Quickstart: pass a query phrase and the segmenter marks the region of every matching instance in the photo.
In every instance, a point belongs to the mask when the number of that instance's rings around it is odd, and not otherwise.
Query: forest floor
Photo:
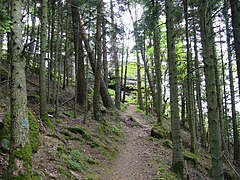
[[[98,123],[94,120],[91,107],[90,107],[85,123],[83,122],[84,116],[84,112],[79,109],[77,112],[77,117],[74,117],[74,99],[74,89],[69,89],[65,90],[60,93],[59,102],[59,110],[57,118],[53,114],[53,108],[49,108],[49,116],[52,126],[48,127],[41,122],[39,118],[39,113],[38,80],[32,76],[28,81],[28,107],[34,113],[37,118],[41,128],[40,135],[40,143],[37,152],[33,153],[33,171],[35,175],[33,180],[37,179],[46,180],[51,179],[66,180],[70,179],[83,180],[153,180],[166,180],[177,179],[176,175],[171,171],[172,150],[170,136],[158,139],[150,136],[152,128],[157,122],[156,117],[144,115],[144,112],[140,112],[135,104],[129,104],[125,105],[125,109],[120,111],[116,110],[103,110],[104,121]],[[184,151],[184,165],[185,179],[198,180],[205,180],[210,179],[209,174],[211,167],[211,159],[207,149],[201,148],[200,143],[196,144],[197,155],[189,154],[190,144],[189,131],[182,130],[182,135]],[[5,113],[9,110],[10,102],[9,86],[6,80],[0,82],[0,118],[3,119]],[[4,151],[0,149],[0,179],[4,179],[4,173],[8,164],[8,152]],[[163,123],[163,127],[164,131],[170,132],[170,118],[164,118]]]
[[[120,151],[118,158],[112,162],[113,166],[109,173],[105,174],[100,178],[103,180],[134,180],[139,179],[143,180],[148,179],[157,179],[158,175],[157,168],[157,163],[154,161],[162,156],[160,159],[166,163],[171,161],[171,155],[169,151],[165,151],[161,148],[159,148],[152,143],[149,139],[149,135],[152,127],[154,123],[150,123],[146,116],[136,112],[136,105],[129,105],[124,115],[131,117],[136,120],[139,126],[130,127],[126,126],[126,131],[125,144]]]

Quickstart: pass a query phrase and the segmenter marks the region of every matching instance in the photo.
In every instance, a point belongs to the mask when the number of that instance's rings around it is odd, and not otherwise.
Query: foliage
[[[188,161],[193,163],[194,164],[198,164],[199,162],[199,161],[196,154],[192,153],[188,151],[185,151],[183,154],[184,159]]]
[[[155,125],[154,125],[151,131],[151,136],[155,138],[162,139],[166,139],[169,135],[169,130],[165,128],[158,124],[157,124]]]
[[[62,147],[58,147],[57,150],[58,152],[62,157],[67,164],[68,168],[74,170],[80,171],[81,172],[86,171],[90,169],[90,166],[88,165],[94,165],[98,164],[96,160],[93,159],[82,151],[83,150],[77,149],[72,149],[69,151],[65,149]],[[68,174],[67,173],[63,171],[64,170],[60,168],[60,169],[64,174]]]
[[[177,176],[174,172],[170,171],[170,167],[171,169],[170,165],[163,163],[161,163],[158,168],[157,170],[159,175],[159,178],[157,179],[162,180],[177,180],[178,178]]]
[[[166,139],[165,141],[164,139],[163,145],[168,148],[172,149],[173,148],[172,141],[168,139]]]
[[[90,132],[85,128],[80,126],[76,127],[69,127],[68,130],[73,133],[78,134],[80,134],[81,135],[83,139],[88,140],[92,139],[91,136]]]
[[[7,14],[7,13],[4,9],[0,9],[0,30],[4,31],[5,32],[10,32],[12,27],[12,22],[8,19],[10,19]]]

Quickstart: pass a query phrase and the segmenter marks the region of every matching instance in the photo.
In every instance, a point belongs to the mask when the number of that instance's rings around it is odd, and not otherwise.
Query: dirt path
[[[148,139],[151,127],[151,126],[144,117],[139,113],[135,112],[136,105],[130,105],[125,113],[126,116],[131,116],[138,122],[140,126],[127,127],[126,131],[127,135],[126,139],[126,143],[120,152],[119,156],[113,163],[113,167],[111,172],[101,177],[102,180],[136,180],[157,179],[157,171],[155,166],[151,164],[151,159],[156,156],[155,151],[156,153],[156,147],[152,146],[149,143]]]

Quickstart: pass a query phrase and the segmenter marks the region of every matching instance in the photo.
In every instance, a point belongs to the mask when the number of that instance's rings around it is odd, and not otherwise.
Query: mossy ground
[[[33,152],[36,152],[38,148],[39,142],[40,144],[39,135],[40,137],[39,130],[39,125],[35,117],[31,111],[29,111],[28,114],[29,125],[30,141],[31,147]],[[4,117],[3,120],[4,124],[4,128],[0,130],[0,134],[1,148],[5,150],[9,150],[10,138],[10,125],[11,121],[10,114],[11,113],[7,112]]]

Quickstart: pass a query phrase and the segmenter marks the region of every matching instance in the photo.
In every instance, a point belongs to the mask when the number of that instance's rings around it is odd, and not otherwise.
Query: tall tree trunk
[[[239,97],[240,95],[240,4],[239,0],[229,0],[231,8],[232,16],[233,35],[234,39],[234,45],[236,57],[237,69],[238,79]]]
[[[106,20],[107,19],[103,18],[103,24],[102,28],[103,38],[102,43],[103,43],[102,47],[103,45],[102,49],[103,47],[103,78],[106,85],[108,88],[108,66],[107,51],[107,41],[106,36],[107,38],[106,24]]]
[[[216,58],[213,47],[214,47],[214,40],[212,22],[212,16],[211,9],[210,5],[212,1],[210,0],[202,1],[199,8],[201,39],[203,50],[204,69],[205,73],[206,90],[206,94],[208,107],[208,117],[209,129],[210,145],[212,160],[212,178],[215,179],[219,179],[219,180],[224,178],[223,173],[222,155],[221,142],[220,123],[218,107],[217,100],[216,79],[214,70],[215,68],[214,59]]]
[[[204,147],[206,147],[206,136],[205,125],[203,117],[202,97],[201,86],[200,70],[199,67],[198,52],[198,48],[196,32],[195,18],[193,18],[193,22],[194,26],[193,25],[194,31],[193,29],[194,41],[194,51],[195,55],[194,62],[195,60],[195,65],[196,73],[195,71],[196,81],[196,94],[197,106],[199,115],[200,133],[200,137],[201,145]]]
[[[111,0],[110,3],[111,13],[111,17],[112,35],[112,56],[115,66],[115,107],[118,109],[120,109],[121,93],[120,94],[121,89],[119,71],[119,65],[117,45],[117,31],[116,33],[117,24],[115,24],[114,16],[113,5],[113,1]]]
[[[231,108],[232,118],[231,116],[232,122],[233,133],[234,149],[234,160],[239,166],[240,164],[240,145],[239,140],[238,125],[236,115],[235,97],[234,88],[234,83],[232,66],[232,62],[231,45],[231,33],[229,25],[229,20],[227,10],[227,8],[225,8],[224,14],[225,24],[226,22],[227,48],[228,58],[229,76],[230,86],[231,104]],[[227,3],[225,0],[225,4],[227,5]]]
[[[191,151],[193,153],[195,153],[195,147],[196,135],[195,124],[193,114],[193,96],[192,77],[192,60],[190,56],[190,46],[189,39],[188,14],[188,1],[186,0],[183,1],[184,9],[185,25],[186,43],[187,55],[186,53],[187,63],[187,109],[188,107],[187,113],[188,111],[187,115],[189,124],[190,132]]]
[[[98,121],[102,120],[102,116],[100,106],[100,94],[101,72],[102,51],[102,44],[101,39],[102,27],[101,29],[102,21],[102,2],[99,3],[97,10],[97,29],[96,36],[97,40],[96,44],[97,56],[96,68],[95,72],[96,72],[95,76],[94,87],[93,106],[95,120]]]
[[[154,31],[154,62],[155,66],[156,80],[156,86],[157,90],[156,94],[157,98],[156,110],[157,114],[157,120],[159,124],[162,124],[163,115],[162,114],[162,82],[161,68],[160,51],[160,31],[158,26],[156,24]]]
[[[32,169],[32,152],[29,139],[29,124],[28,117],[27,100],[26,81],[25,72],[26,60],[23,53],[22,36],[22,21],[21,23],[22,15],[21,13],[22,9],[22,0],[16,0],[11,2],[11,21],[13,22],[12,35],[13,47],[11,52],[12,56],[11,83],[11,129],[10,152],[8,172],[8,179],[31,179]]]
[[[175,173],[179,174],[180,177],[183,177],[183,161],[182,148],[182,144],[180,128],[180,122],[178,104],[178,87],[177,74],[176,59],[176,55],[174,43],[174,32],[173,11],[173,4],[172,0],[167,0],[165,1],[166,11],[166,18],[167,34],[167,38],[168,60],[169,71],[170,91],[170,97],[171,119],[172,133],[173,149],[172,168]]]
[[[126,95],[126,90],[127,76],[128,63],[129,51],[129,46],[128,44],[127,48],[126,52],[127,50],[125,65],[124,77],[123,90],[123,96],[122,101],[124,104]],[[130,32],[128,35],[128,43],[129,41],[129,36]]]
[[[45,68],[45,61],[47,49],[47,10],[48,12],[47,2],[46,0],[42,0],[42,4],[41,23],[41,43],[40,47],[41,51],[40,58],[39,79],[39,83],[40,103],[40,119],[41,117],[42,121],[46,121],[48,117],[47,110],[47,105],[46,90],[45,77],[46,79]]]
[[[142,94],[141,85],[141,66],[139,54],[139,51],[138,50],[136,51],[137,55],[137,90],[138,96],[137,98],[139,107],[142,111],[144,109],[143,104]]]
[[[71,5],[72,15],[73,33],[74,39],[75,59],[76,73],[76,79],[77,83],[76,84],[77,88],[77,92],[76,97],[77,95],[77,101],[79,105],[83,106],[85,105],[86,95],[86,83],[85,74],[84,55],[82,39],[79,34],[80,26],[80,14],[78,8],[78,6],[76,0],[69,0],[69,1]]]

